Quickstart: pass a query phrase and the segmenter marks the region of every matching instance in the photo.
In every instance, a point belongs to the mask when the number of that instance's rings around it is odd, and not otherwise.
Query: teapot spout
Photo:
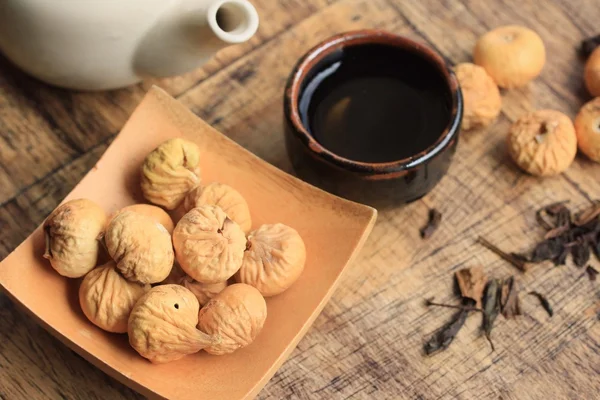
[[[259,23],[258,13],[249,0],[216,0],[210,1],[186,0],[179,7],[175,7],[165,13],[147,33],[136,49],[133,68],[140,78],[155,77],[165,77],[179,75],[197,68],[208,61],[219,50],[229,45],[242,43],[249,40],[257,31]]]
[[[226,45],[246,42],[256,33],[259,23],[258,13],[252,4],[247,0],[216,0],[209,8],[207,12],[207,18],[208,24],[216,37]]]

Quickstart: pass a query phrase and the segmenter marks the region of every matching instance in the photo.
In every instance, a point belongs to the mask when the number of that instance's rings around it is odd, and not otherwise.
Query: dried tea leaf
[[[589,262],[591,255],[590,249],[588,243],[585,241],[578,241],[575,245],[571,247],[571,252],[575,265],[579,267],[583,267]]]
[[[552,229],[545,234],[544,239],[547,240],[559,237],[566,233],[570,230],[570,226],[568,225],[563,225]]]
[[[554,316],[553,315],[553,310],[551,305],[547,298],[542,294],[538,292],[534,291],[532,291],[528,294],[536,296],[539,300],[541,304],[550,317]]]
[[[560,237],[571,229],[571,211],[563,205],[565,204],[561,204],[556,206],[550,207],[549,211],[547,211],[549,215],[555,216],[556,222],[553,228],[551,229],[545,234],[544,239],[548,240],[553,238]]]
[[[510,277],[502,283],[501,292],[501,311],[504,317],[508,319],[513,318],[518,315],[522,315],[518,293],[517,283],[514,277]]]
[[[552,260],[555,266],[565,265],[566,263],[567,258],[571,250],[567,247],[563,247],[563,249],[559,256],[556,257]]]
[[[547,230],[551,230],[561,225],[550,222],[550,217],[555,217],[562,212],[563,213],[566,211],[570,217],[570,212],[565,205],[569,201],[561,201],[543,207],[536,212],[536,218],[538,222],[543,228]]]
[[[462,269],[456,272],[455,275],[462,297],[471,299],[475,301],[477,307],[481,307],[482,299],[487,280],[487,277],[484,272],[483,267],[475,267],[473,268],[468,268]]]
[[[600,235],[597,235],[590,240],[590,244],[597,258],[600,260]]]
[[[548,221],[548,214],[545,209],[541,209],[536,212],[536,219],[539,225],[546,230],[550,230],[554,228],[553,224]]]
[[[560,213],[566,211],[570,213],[566,205],[569,201],[570,200],[566,200],[564,201],[556,202],[548,205],[544,207],[544,210],[551,216],[556,216]]]
[[[492,279],[487,284],[483,303],[483,329],[486,337],[490,344],[493,352],[494,350],[494,346],[491,337],[491,333],[495,319],[500,312],[501,304],[500,306],[501,298],[500,281],[496,279]]]
[[[577,227],[574,227],[568,231],[562,236],[556,240],[560,241],[563,246],[569,243],[576,241],[579,236],[580,236],[582,232],[581,228]]]
[[[597,276],[599,272],[594,268],[590,265],[588,265],[586,269],[586,272],[590,281],[596,281]]]
[[[524,263],[529,263],[530,261],[529,257],[523,254],[519,253],[512,252],[510,255],[511,257]]]
[[[441,222],[442,218],[442,214],[434,208],[429,211],[429,218],[428,222],[420,231],[421,237],[424,239],[429,239],[438,228]]]
[[[531,259],[532,262],[537,263],[548,260],[552,260],[561,255],[563,249],[563,245],[561,241],[556,238],[554,239],[545,240],[538,244],[534,250]]]
[[[511,253],[509,254],[503,251],[483,237],[479,237],[478,242],[489,250],[496,254],[523,272],[527,271],[531,265],[530,260],[526,257],[522,255],[515,253]]]
[[[435,302],[433,297],[425,300],[425,305],[429,307],[434,306],[461,310],[470,311],[483,312],[483,310],[474,306],[456,305],[441,303]]]
[[[557,227],[570,226],[571,222],[571,214],[570,210],[563,205],[561,209],[556,213],[556,225]]]
[[[594,219],[580,227],[583,232],[586,232],[587,235],[592,236],[600,232],[600,217],[598,217]]]
[[[449,322],[436,332],[424,346],[424,350],[427,355],[430,355],[448,348],[464,324],[470,312],[467,310],[462,310],[456,313],[455,313],[450,322]],[[469,299],[464,299],[462,303],[466,306],[473,306],[474,302]]]
[[[584,210],[576,215],[573,222],[577,226],[583,226],[591,222],[596,219],[600,216],[600,201],[596,201],[592,206],[585,210]]]

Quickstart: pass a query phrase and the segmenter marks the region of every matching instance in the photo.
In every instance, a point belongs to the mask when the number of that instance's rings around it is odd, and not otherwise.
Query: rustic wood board
[[[452,301],[452,273],[461,267],[483,265],[490,276],[505,277],[514,273],[511,267],[473,242],[482,234],[508,249],[523,250],[530,247],[539,233],[532,213],[539,205],[557,199],[570,199],[575,206],[585,206],[591,199],[600,198],[600,166],[579,157],[569,171],[558,177],[542,180],[521,174],[509,161],[502,143],[510,123],[528,110],[545,107],[558,109],[573,117],[587,97],[582,85],[582,64],[575,51],[580,39],[597,33],[600,11],[597,0],[503,1],[453,0],[254,0],[263,21],[258,35],[247,44],[225,50],[203,68],[177,78],[148,82],[123,90],[104,93],[73,93],[49,87],[28,77],[0,57],[0,257],[4,257],[34,229],[99,158],[151,83],[160,85],[225,134],[279,168],[292,171],[283,146],[282,100],[284,83],[295,61],[310,47],[336,32],[377,26],[422,41],[438,50],[453,63],[468,61],[477,36],[498,25],[520,23],[539,31],[548,48],[548,63],[541,77],[524,89],[503,92],[503,113],[489,130],[462,134],[456,158],[447,177],[424,199],[404,207],[383,210],[369,242],[312,329],[259,397],[263,399],[297,398],[522,399],[569,398],[596,398],[600,392],[600,284],[592,284],[573,266],[558,268],[539,266],[520,279],[524,288],[545,292],[554,304],[555,316],[550,320],[533,298],[522,298],[525,315],[517,322],[499,319],[494,335],[497,351],[493,354],[479,332],[479,316],[471,317],[449,350],[432,358],[421,355],[422,342],[452,314],[444,309],[426,310],[422,299],[433,296],[442,301]],[[0,398],[139,398],[136,394],[100,372],[51,337],[2,295],[0,301]],[[434,206],[444,213],[443,227],[429,240],[423,243],[416,228],[425,222],[428,208]]]

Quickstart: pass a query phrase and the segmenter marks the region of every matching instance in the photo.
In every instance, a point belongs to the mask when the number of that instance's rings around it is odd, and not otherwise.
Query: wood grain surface
[[[258,397],[262,399],[336,399],[341,398],[376,399],[591,399],[600,397],[600,284],[590,282],[582,271],[571,265],[559,268],[541,265],[518,277],[522,287],[547,294],[556,312],[551,320],[534,297],[522,297],[524,315],[516,321],[500,318],[493,333],[496,349],[493,354],[480,332],[480,316],[471,316],[449,350],[427,359],[422,353],[423,342],[452,315],[450,310],[425,308],[423,299],[434,296],[440,301],[453,301],[452,272],[464,267],[482,265],[489,276],[502,278],[518,272],[473,242],[481,234],[508,250],[528,250],[541,234],[534,219],[534,210],[544,203],[566,199],[579,208],[600,197],[600,166],[580,156],[565,174],[543,180],[522,174],[508,159],[503,142],[510,124],[529,109],[555,108],[573,117],[587,97],[582,82],[583,64],[575,51],[581,39],[599,33],[600,9],[597,0],[498,0],[253,0],[261,16],[260,32],[249,43],[223,50],[203,68],[177,78],[145,82],[127,89],[102,93],[76,93],[50,87],[23,74],[0,55],[0,258],[9,254],[50,212],[96,162],[152,83],[163,87],[209,123],[262,158],[287,172],[293,172],[283,146],[282,100],[284,83],[296,60],[313,45],[335,33],[360,28],[381,28],[419,40],[433,47],[453,63],[469,61],[476,38],[485,31],[503,24],[523,24],[539,32],[547,47],[548,60],[541,77],[523,89],[503,91],[503,111],[497,122],[487,130],[463,133],[456,157],[447,177],[424,199],[403,207],[381,210],[378,222],[358,261],[350,268],[337,292],[300,345]],[[141,397],[100,372],[49,335],[2,295],[0,299],[0,399],[133,399]],[[428,207],[436,207],[445,215],[440,230],[427,241],[420,240],[418,228],[426,222]]]

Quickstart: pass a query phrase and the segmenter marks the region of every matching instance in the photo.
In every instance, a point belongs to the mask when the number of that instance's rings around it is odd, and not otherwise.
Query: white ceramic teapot
[[[30,74],[50,84],[74,89],[89,90],[104,90],[128,86],[148,77],[162,77],[176,75],[192,70],[206,62],[220,49],[230,44],[240,43],[252,38],[258,27],[258,13],[248,0],[0,0],[0,49],[11,61]]]

